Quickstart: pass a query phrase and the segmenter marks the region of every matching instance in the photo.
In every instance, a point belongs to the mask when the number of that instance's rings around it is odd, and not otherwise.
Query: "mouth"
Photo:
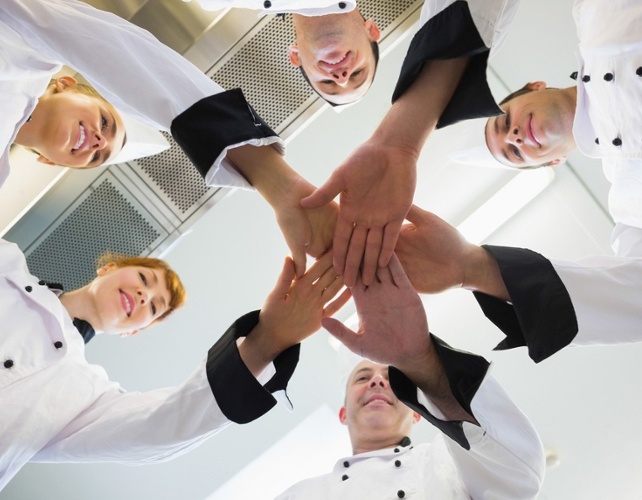
[[[79,150],[86,149],[87,144],[89,135],[85,127],[80,123],[78,137],[76,142],[71,151],[75,155]]]
[[[121,290],[119,290],[121,302],[123,309],[128,317],[130,317],[135,308],[135,303],[131,295]]]
[[[529,139],[533,142],[533,144],[540,148],[542,147],[541,143],[538,141],[533,131],[532,124],[532,114],[529,118],[529,120],[527,130],[528,135]]]
[[[334,57],[330,57],[326,59],[319,60],[320,65],[327,70],[333,70],[339,68],[346,65],[351,52],[352,51],[348,51],[343,54],[340,54]]]
[[[365,402],[364,406],[385,406],[392,405],[392,402],[385,396],[381,394],[376,394],[369,397]]]

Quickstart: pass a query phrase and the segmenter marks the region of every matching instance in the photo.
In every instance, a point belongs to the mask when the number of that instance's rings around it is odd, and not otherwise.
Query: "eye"
[[[359,377],[355,380],[358,382],[367,381],[368,379],[368,377],[364,375]]]
[[[510,126],[510,115],[508,112],[505,116],[505,126],[507,130]]]
[[[333,85],[335,82],[332,80],[327,79],[325,80],[320,80],[319,82],[320,84]]]
[[[148,282],[146,277],[143,273],[139,273],[139,276],[144,285],[147,286]]]
[[[96,152],[92,155],[91,162],[92,163],[98,162],[100,158],[100,154],[99,152]]]
[[[519,149],[515,146],[512,147],[514,155],[521,161],[523,160],[522,154],[521,153]]]
[[[101,130],[103,130],[107,128],[108,126],[108,122],[104,115],[101,115]]]
[[[352,73],[351,78],[353,78],[357,76],[363,72],[363,69],[359,69]]]
[[[151,306],[151,310],[153,315],[155,316],[157,311],[157,309],[154,303],[152,301]]]

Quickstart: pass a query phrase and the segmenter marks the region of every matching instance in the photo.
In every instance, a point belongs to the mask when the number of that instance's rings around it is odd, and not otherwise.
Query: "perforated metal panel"
[[[171,145],[169,149],[155,156],[142,159],[136,162],[138,166],[149,178],[149,179],[165,196],[166,201],[173,205],[178,214],[183,215],[188,214],[193,207],[200,204],[217,189],[207,187],[202,176],[168,133],[164,133]]]
[[[93,279],[97,258],[107,251],[130,255],[147,255],[155,244],[167,234],[128,194],[120,184],[108,173],[98,179],[86,193],[62,214],[56,223],[26,252],[29,270],[35,275],[48,281],[62,283],[68,291],[83,286]]]

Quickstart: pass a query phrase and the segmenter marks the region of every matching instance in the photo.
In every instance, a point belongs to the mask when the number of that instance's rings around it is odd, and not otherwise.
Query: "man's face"
[[[545,164],[550,162],[554,165],[563,161],[570,152],[576,147],[572,132],[575,109],[575,101],[569,99],[563,89],[547,89],[544,81],[529,84],[532,91],[514,98],[500,106],[506,114],[488,119],[486,127],[486,142],[490,151],[499,162],[516,168]]]
[[[348,426],[353,441],[365,438],[389,439],[394,442],[398,442],[405,436],[410,434],[413,422],[417,421],[419,416],[397,399],[390,388],[388,380],[388,367],[363,360],[352,372],[347,382],[345,404],[340,413],[340,419],[343,424]]]
[[[167,310],[171,297],[163,270],[139,266],[118,267],[112,263],[97,270],[98,277],[89,285],[97,317],[93,319],[92,326],[98,330],[107,333],[117,334],[126,332],[133,333],[147,326],[164,314]]]
[[[290,60],[294,66],[301,66],[314,89],[325,99],[335,104],[347,104],[360,99],[368,90],[374,77],[376,65],[371,43],[378,40],[380,36],[379,30],[372,20],[364,20],[357,11],[350,13],[311,17],[295,23],[297,30],[297,44],[290,47]]]
[[[49,91],[39,99],[37,113],[33,121],[38,120],[39,139],[37,149],[41,156],[38,161],[75,168],[87,168],[99,166],[109,159],[115,157],[122,148],[125,137],[125,129],[122,119],[113,106],[99,98],[65,88],[64,84],[53,92]]]

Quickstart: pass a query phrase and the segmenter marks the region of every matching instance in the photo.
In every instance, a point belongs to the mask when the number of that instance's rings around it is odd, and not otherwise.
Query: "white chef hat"
[[[119,111],[124,124],[127,136],[127,140],[125,145],[119,153],[103,165],[109,165],[123,163],[141,158],[158,154],[170,147],[169,143],[161,132],[134,119]]]
[[[457,124],[459,141],[454,150],[449,153],[449,159],[456,163],[508,169],[512,168],[499,162],[491,153],[487,145],[485,131],[488,118],[484,117],[470,120]]]

